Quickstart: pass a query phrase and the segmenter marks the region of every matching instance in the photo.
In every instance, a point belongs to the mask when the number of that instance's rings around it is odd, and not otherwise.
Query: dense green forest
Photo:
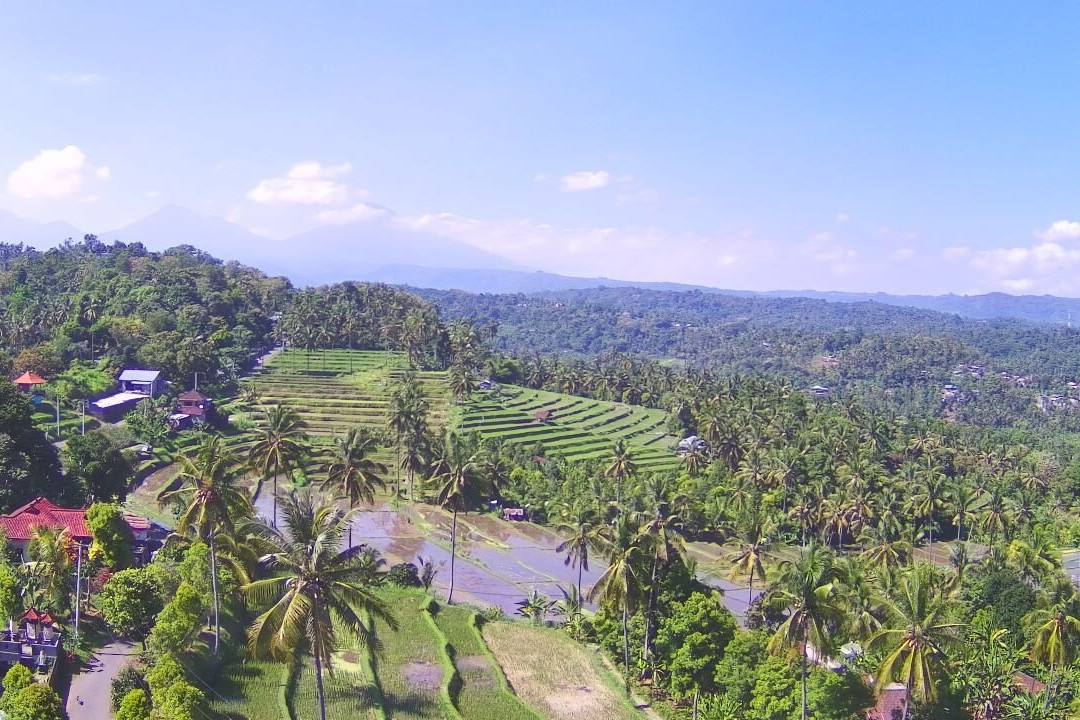
[[[676,367],[683,365],[728,374],[758,374],[788,381],[803,389],[819,383],[842,395],[853,394],[880,411],[944,414],[977,424],[1003,426],[1015,422],[1073,429],[1080,427],[1074,414],[1060,413],[1051,418],[1037,408],[1039,394],[1068,394],[1068,383],[1080,379],[1080,331],[1068,327],[1030,324],[1011,320],[971,320],[948,314],[876,303],[837,303],[799,298],[748,298],[697,292],[666,292],[624,288],[605,288],[530,295],[478,295],[453,291],[417,290],[418,294],[436,304],[446,317],[465,319],[480,327],[496,327],[494,348],[521,358],[558,355],[560,364],[590,363],[599,355],[617,353],[644,355]],[[962,392],[961,401],[942,406],[943,385],[956,384]],[[977,378],[960,366],[984,366]]]

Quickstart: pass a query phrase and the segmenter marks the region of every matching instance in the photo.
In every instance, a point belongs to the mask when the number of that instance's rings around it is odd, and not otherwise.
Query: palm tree
[[[314,659],[317,703],[321,720],[326,720],[325,696],[322,676],[324,668],[333,675],[332,656],[339,646],[339,630],[359,641],[362,646],[379,647],[373,631],[364,621],[365,614],[380,618],[395,630],[396,624],[386,605],[372,590],[379,581],[377,566],[367,562],[361,548],[341,548],[341,541],[353,511],[344,512],[334,504],[318,501],[309,493],[293,493],[282,499],[284,531],[260,521],[253,524],[253,534],[264,553],[260,563],[271,575],[244,585],[241,590],[252,602],[271,606],[254,620],[248,631],[249,646],[256,655],[285,659],[297,652],[310,653]]]
[[[629,635],[628,623],[631,612],[635,611],[640,603],[642,590],[640,581],[635,570],[639,548],[631,542],[629,519],[624,513],[617,518],[614,529],[606,528],[610,533],[608,539],[608,567],[589,591],[587,598],[590,602],[598,602],[609,607],[621,610],[622,622],[624,658],[624,668],[627,673],[630,668]]]
[[[763,560],[771,545],[772,525],[756,507],[748,516],[738,530],[739,542],[732,559],[732,576],[748,576],[749,600],[753,602],[753,587],[755,575],[764,582],[766,578]]]
[[[604,471],[605,477],[615,480],[617,488],[617,502],[621,504],[623,485],[627,479],[634,476],[636,472],[636,465],[631,451],[625,440],[619,439],[614,445],[609,463]]]
[[[1029,654],[1033,661],[1049,666],[1050,674],[1045,703],[1049,704],[1052,695],[1056,690],[1055,683],[1057,673],[1071,663],[1075,657],[1080,637],[1080,601],[1074,588],[1070,588],[1065,592],[1059,592],[1056,601],[1049,608],[1033,610],[1025,619],[1025,623],[1034,628],[1034,632]]]
[[[648,597],[645,613],[645,626],[643,648],[643,655],[647,660],[651,655],[651,646],[660,572],[665,571],[673,560],[685,560],[687,550],[682,536],[683,530],[683,522],[681,517],[673,511],[673,504],[669,498],[670,494],[665,476],[653,476],[650,481],[653,497],[654,511],[639,529],[636,541],[648,555],[651,565]]]
[[[68,588],[71,574],[72,558],[75,548],[74,542],[68,529],[40,525],[30,528],[30,540],[26,551],[31,560],[24,566],[40,584],[40,589],[53,611],[60,612],[68,595]]]
[[[193,531],[197,539],[207,542],[210,551],[212,595],[215,633],[214,640],[214,653],[218,653],[220,638],[220,600],[217,585],[217,554],[215,540],[218,534],[232,535],[237,521],[250,516],[252,511],[249,496],[242,488],[236,471],[236,458],[223,447],[218,436],[212,436],[205,439],[193,456],[181,456],[177,458],[181,468],[177,487],[167,486],[158,496],[158,502],[163,506],[171,505],[180,509],[174,532],[181,536]]]
[[[388,471],[385,465],[368,456],[378,447],[376,439],[368,432],[361,428],[351,428],[343,438],[337,438],[334,459],[326,467],[326,476],[322,483],[322,489],[337,488],[341,496],[348,499],[350,506],[354,508],[362,503],[373,504],[376,488],[385,489],[385,483],[382,476]],[[350,522],[348,532],[348,546],[352,548],[352,525]]]
[[[905,685],[905,698],[903,720],[907,720],[913,693],[921,702],[932,702],[937,699],[939,681],[944,671],[947,648],[957,642],[957,631],[961,623],[950,622],[954,607],[954,601],[946,595],[935,591],[941,584],[930,565],[921,564],[914,567],[899,580],[891,596],[883,599],[882,607],[886,625],[873,636],[868,649],[883,650],[885,654],[878,671],[875,685],[880,689],[895,680]]]
[[[569,537],[556,547],[556,552],[566,553],[564,564],[578,569],[577,590],[578,595],[582,595],[582,572],[588,570],[590,548],[596,546],[601,542],[600,537],[602,526],[599,522],[595,511],[587,507],[577,507],[565,514],[571,518],[569,522],[564,521],[557,526],[557,530]]]
[[[307,436],[304,423],[294,409],[279,404],[267,410],[264,428],[260,429],[258,441],[249,451],[249,464],[262,480],[273,479],[273,513],[271,522],[276,524],[277,518],[278,475],[283,471],[287,473],[291,471],[304,453]]]
[[[450,583],[446,602],[451,605],[454,587],[457,532],[457,520],[459,511],[466,511],[475,491],[476,461],[475,456],[466,456],[460,443],[455,436],[449,435],[446,442],[444,456],[437,461],[438,466],[431,478],[439,484],[438,501],[442,506],[452,510]]]
[[[770,652],[796,652],[800,658],[802,694],[801,699],[802,719],[806,720],[808,715],[807,694],[807,658],[809,649],[818,657],[823,656],[831,644],[830,626],[840,620],[842,613],[838,603],[836,588],[837,573],[831,554],[815,542],[804,549],[796,561],[786,561],[781,564],[775,586],[770,591],[771,603],[787,610],[787,618],[777,629],[767,646]]]

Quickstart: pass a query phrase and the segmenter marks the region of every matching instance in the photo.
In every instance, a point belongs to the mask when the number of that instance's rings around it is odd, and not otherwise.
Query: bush
[[[123,696],[120,705],[115,714],[116,720],[148,720],[150,717],[150,702],[148,697],[146,691],[140,688],[136,688],[131,690]]]
[[[125,697],[132,691],[138,689],[144,689],[146,686],[143,669],[135,664],[128,664],[123,667],[113,679],[111,685],[111,704],[114,710],[118,710]]]
[[[421,587],[422,584],[417,567],[412,563],[399,563],[391,567],[387,573],[385,579],[388,582],[401,587]]]
[[[103,564],[112,569],[121,569],[132,564],[132,534],[130,528],[124,520],[123,514],[117,505],[109,503],[93,503],[86,513],[86,523],[91,532],[93,538],[89,553],[90,558]]]
[[[22,689],[14,699],[8,712],[8,720],[64,720],[64,713],[60,697],[50,686],[33,682],[28,686]]]
[[[31,671],[20,663],[16,663],[8,670],[3,679],[3,693],[0,697],[0,710],[10,712],[13,703],[19,692],[33,683],[33,677]]]

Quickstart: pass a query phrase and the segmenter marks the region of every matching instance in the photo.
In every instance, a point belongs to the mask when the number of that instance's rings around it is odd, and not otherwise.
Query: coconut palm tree
[[[1049,703],[1052,695],[1056,690],[1055,686],[1057,674],[1074,660],[1080,639],[1080,601],[1074,588],[1062,586],[1055,594],[1055,600],[1049,607],[1032,611],[1025,619],[1025,624],[1034,629],[1029,655],[1034,661],[1050,667],[1050,675],[1045,703]]]
[[[733,577],[748,576],[749,599],[753,601],[753,589],[755,576],[764,582],[766,578],[763,560],[772,545],[773,524],[759,508],[754,508],[737,528],[738,544],[731,558]]]
[[[566,553],[564,564],[578,569],[577,588],[578,597],[582,595],[582,573],[588,570],[590,549],[601,544],[601,532],[603,527],[599,522],[596,512],[591,508],[582,506],[566,509],[565,520],[557,525],[557,530],[567,538],[555,548],[558,553]]]
[[[785,561],[781,564],[775,584],[770,590],[769,603],[787,611],[787,617],[774,633],[767,646],[770,652],[796,653],[799,657],[801,673],[801,718],[806,720],[808,715],[807,694],[807,666],[808,652],[812,652],[818,657],[824,656],[831,644],[830,627],[839,622],[842,614],[837,595],[837,573],[832,556],[826,549],[815,542],[803,550],[796,561]]]
[[[322,490],[337,489],[340,495],[348,500],[351,507],[355,508],[362,503],[370,505],[374,502],[375,489],[385,489],[385,483],[383,479],[388,467],[368,456],[378,448],[377,440],[368,432],[361,428],[351,428],[344,437],[337,438],[334,457],[325,467],[326,476],[322,482]],[[352,548],[352,523],[348,530],[348,545]]]
[[[40,525],[30,528],[30,539],[27,550],[30,561],[23,567],[36,579],[42,594],[54,612],[59,612],[64,608],[68,596],[73,554],[75,550],[75,544],[68,529]]]
[[[642,599],[642,585],[635,569],[641,549],[632,542],[631,518],[623,512],[616,520],[614,526],[606,528],[606,538],[608,567],[589,591],[587,598],[590,602],[597,602],[610,608],[621,611],[624,655],[624,670],[629,673],[630,665],[629,638],[629,615],[636,610]]]
[[[621,504],[623,486],[627,480],[636,474],[636,465],[634,461],[632,452],[625,440],[619,439],[613,447],[612,454],[604,471],[605,477],[614,480],[618,491],[616,501]]]
[[[884,651],[884,657],[879,667],[875,686],[880,689],[895,681],[905,685],[905,696],[903,720],[907,720],[913,694],[923,703],[936,701],[939,685],[944,673],[948,649],[958,641],[958,629],[963,625],[952,621],[955,603],[949,596],[936,590],[942,585],[931,566],[920,563],[901,577],[889,597],[884,598],[881,605],[886,625],[871,638],[869,649]]]
[[[373,631],[364,621],[365,614],[379,618],[396,630],[396,624],[386,605],[372,590],[380,582],[378,569],[359,548],[341,548],[343,536],[354,510],[342,511],[335,503],[328,503],[307,492],[291,494],[282,499],[283,530],[259,520],[250,528],[263,553],[260,564],[270,575],[242,586],[243,594],[253,602],[270,607],[253,621],[248,631],[248,644],[256,655],[285,659],[298,652],[309,653],[314,659],[317,703],[321,720],[326,720],[323,670],[333,674],[332,655],[341,645],[339,637],[343,634],[365,646],[379,647]]]
[[[446,439],[444,456],[439,458],[432,478],[439,486],[437,497],[440,504],[452,511],[450,582],[446,603],[451,604],[454,587],[457,533],[457,520],[459,511],[466,511],[476,491],[477,462],[474,456],[466,455],[461,444],[455,436],[451,435]]]
[[[276,524],[277,518],[278,475],[283,471],[287,473],[293,470],[305,452],[307,439],[304,422],[294,409],[281,405],[277,405],[267,410],[264,427],[258,429],[258,441],[250,448],[248,460],[250,466],[262,480],[272,479],[273,485],[273,511],[271,522]]]
[[[178,487],[168,486],[158,495],[159,505],[176,507],[179,511],[174,532],[179,535],[194,534],[198,540],[206,542],[210,550],[212,597],[214,620],[214,653],[218,652],[220,640],[220,599],[217,586],[217,558],[216,539],[219,534],[232,535],[237,522],[250,516],[252,512],[249,496],[241,486],[235,469],[237,465],[235,456],[224,448],[218,436],[210,436],[204,440],[193,455],[177,457],[181,469]]]

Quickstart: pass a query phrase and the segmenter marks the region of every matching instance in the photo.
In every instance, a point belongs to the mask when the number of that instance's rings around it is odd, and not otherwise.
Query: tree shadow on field
[[[415,693],[404,694],[386,693],[385,698],[387,717],[392,720],[400,713],[405,713],[420,717],[429,717],[437,715],[436,703],[430,698]]]

